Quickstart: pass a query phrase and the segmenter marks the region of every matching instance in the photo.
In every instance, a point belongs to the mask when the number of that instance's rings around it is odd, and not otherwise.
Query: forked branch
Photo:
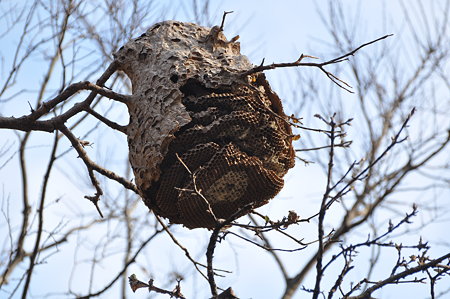
[[[328,71],[324,68],[325,66],[342,62],[348,60],[348,56],[353,56],[356,52],[365,47],[372,44],[387,38],[394,34],[389,34],[379,38],[363,44],[351,51],[338,57],[324,62],[318,63],[310,63],[302,62],[304,58],[310,58],[317,59],[317,57],[301,54],[299,58],[295,61],[290,63],[273,63],[268,65],[264,65],[264,58],[259,66],[253,68],[243,73],[242,76],[247,76],[256,73],[283,67],[299,67],[297,66],[315,67],[319,68],[322,72],[326,74],[329,79],[334,83],[348,92],[352,93],[354,92],[350,90],[351,86],[347,83],[339,78],[335,75]]]

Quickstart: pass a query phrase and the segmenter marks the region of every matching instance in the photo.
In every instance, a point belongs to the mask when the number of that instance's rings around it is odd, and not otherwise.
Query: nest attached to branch
[[[128,104],[130,120],[127,130],[129,149],[129,158],[135,175],[135,179],[147,206],[157,214],[167,218],[173,223],[180,223],[189,228],[214,228],[218,219],[241,216],[249,211],[242,208],[251,205],[254,209],[265,204],[283,188],[283,177],[294,164],[293,136],[279,97],[272,91],[263,73],[244,74],[254,67],[241,53],[237,37],[228,42],[218,26],[207,28],[190,23],[166,21],[154,25],[138,38],[129,42],[115,54],[120,69],[128,75],[132,82],[132,97]]]

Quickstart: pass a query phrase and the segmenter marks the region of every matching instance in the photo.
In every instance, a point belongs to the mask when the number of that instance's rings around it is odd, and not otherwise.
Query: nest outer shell
[[[129,159],[133,169],[136,183],[147,206],[155,212],[175,223],[181,223],[190,228],[201,227],[213,228],[215,224],[214,220],[207,210],[207,203],[194,194],[178,191],[180,187],[193,188],[186,180],[186,170],[177,165],[170,148],[178,132],[190,124],[193,118],[212,117],[209,112],[220,108],[208,106],[207,110],[195,113],[188,110],[184,101],[189,97],[200,97],[218,93],[241,94],[249,99],[257,98],[281,119],[286,119],[279,97],[272,91],[263,74],[255,76],[241,76],[253,66],[245,56],[240,54],[240,46],[238,42],[228,41],[217,26],[210,28],[202,27],[195,24],[172,21],[165,21],[154,25],[139,37],[126,43],[114,56],[119,65],[119,69],[125,72],[132,82],[132,94],[127,104],[130,116],[127,132],[129,148]],[[180,152],[199,175],[203,174],[213,178],[219,183],[227,180],[226,173],[231,178],[253,178],[257,183],[244,182],[235,188],[245,188],[245,198],[210,198],[210,203],[217,217],[224,218],[236,212],[246,204],[255,202],[255,207],[262,205],[279,192],[283,184],[282,176],[294,165],[294,152],[292,148],[291,127],[285,122],[272,119],[270,125],[282,133],[285,145],[282,170],[266,169],[261,161],[242,152],[233,144],[217,144],[213,142],[197,153],[199,161],[190,161],[185,152]],[[247,157],[240,162],[226,162],[231,172],[224,170],[222,174],[213,169],[202,169],[219,151],[231,153]],[[172,189],[173,196],[165,197],[157,201],[158,189],[164,183],[160,180],[174,167],[183,172],[183,182],[172,182],[182,178],[170,179],[172,183],[185,185]],[[199,183],[206,195],[218,197],[225,192],[209,180],[204,180]],[[165,161],[168,155],[172,155],[170,166]],[[265,186],[257,188],[257,184],[269,184]],[[261,196],[259,189],[266,190]],[[225,160],[225,156],[215,158]],[[270,113],[263,114],[268,118]]]

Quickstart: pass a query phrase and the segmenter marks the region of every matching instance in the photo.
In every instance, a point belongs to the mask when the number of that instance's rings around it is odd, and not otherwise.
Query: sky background
[[[211,1],[211,24],[220,24],[222,11],[235,11],[227,17],[224,30],[227,37],[240,36],[241,51],[253,63],[258,65],[264,57],[266,63],[295,61],[301,53],[320,57],[323,61],[340,55],[337,49],[329,46],[332,39],[321,21],[319,12],[327,14],[327,1],[244,1],[230,0],[226,1]],[[282,276],[268,253],[253,246],[230,237],[228,241],[218,245],[215,257],[215,267],[228,269],[234,272],[217,282],[224,287],[232,286],[240,298],[280,298],[284,283]],[[108,229],[113,231],[124,229],[120,223],[111,222],[90,231],[85,240],[71,240],[43,264],[37,267],[31,294],[38,298],[51,290],[55,293],[54,298],[62,298],[59,292],[67,289],[67,280],[73,275],[72,285],[73,289],[86,284],[86,273],[90,273],[89,264],[80,264],[74,271],[69,264],[76,257],[88,261],[96,249],[95,239],[102,239]],[[88,181],[74,175],[75,172],[86,173],[73,152],[67,159],[58,163],[49,192],[47,227],[60,229],[95,219],[96,215],[90,203],[82,197],[93,190]],[[271,215],[271,219],[280,219],[294,208],[302,217],[313,214],[317,211],[325,185],[324,174],[320,165],[312,164],[306,167],[302,162],[298,162],[285,178],[286,186],[276,198],[260,209],[261,213]],[[394,37],[384,42],[391,43],[403,38],[404,20],[394,17],[400,15],[401,1],[349,1],[344,2],[349,15],[357,19],[355,23],[357,34],[354,42],[355,46],[393,32]],[[149,274],[154,275],[155,284],[169,289],[173,286],[164,286],[164,278],[170,269],[176,268],[180,273],[191,267],[178,248],[174,246],[165,235],[160,235],[157,242],[152,242],[145,254],[139,257],[139,263],[131,266],[129,271],[145,281]],[[102,164],[107,163],[109,168],[123,173],[127,157],[126,139],[121,135],[108,133],[106,128],[101,128],[90,137],[96,146],[87,149],[92,158]],[[2,210],[18,216],[21,211],[20,176],[18,169],[18,158],[13,151],[8,151],[0,160],[0,165],[7,163],[0,171],[0,185],[4,200]],[[29,170],[33,178],[30,182],[30,195],[34,200],[40,196],[33,191],[40,190],[42,176],[49,154],[48,142],[53,136],[45,133],[35,133],[30,144],[30,154],[37,158],[29,160]],[[298,82],[294,79],[292,70],[283,69],[266,72],[271,85],[285,102],[285,114],[290,114],[289,108],[295,107],[296,95],[292,90]],[[426,298],[428,289],[422,285],[388,287],[374,296],[378,298]],[[180,227],[175,229],[177,235],[186,247],[198,253],[206,246],[208,232],[203,230],[191,231]],[[28,95],[35,93],[41,78],[33,76],[33,70],[41,68],[37,57],[19,77],[14,90],[29,89]],[[182,285],[183,292],[190,298],[206,298],[209,293],[207,286],[198,276],[186,278]],[[447,234],[447,222],[437,222],[403,240],[415,242],[421,234],[430,240],[438,239]],[[1,116],[19,116],[29,111],[27,100],[23,96],[23,101],[0,105]],[[294,273],[313,252],[309,247],[300,254],[280,254],[287,262],[288,271]],[[114,259],[114,252],[110,252],[110,259],[97,270],[96,275],[105,277],[104,281],[100,280],[91,289],[98,289],[121,264]],[[188,2],[176,0],[167,15],[181,21],[193,21],[192,15],[179,9]],[[0,144],[17,144],[16,132],[0,130]],[[302,236],[307,240],[314,240],[316,233],[315,223],[302,225]],[[304,69],[305,74],[313,73],[326,89],[334,85],[317,70]],[[349,103],[346,117],[359,117],[351,114],[357,96],[347,93],[342,93]],[[126,124],[126,110],[121,106],[110,115]],[[120,188],[110,182],[107,200],[114,200],[114,196],[120,197]],[[0,236],[2,241],[8,242],[6,224],[3,217],[0,221]],[[10,63],[9,51],[3,51],[1,77]],[[0,42],[8,45],[17,42],[17,35],[10,34]],[[321,110],[302,115],[306,124],[315,122],[313,115]],[[366,263],[369,251],[364,251],[356,261],[361,265]],[[273,243],[291,248],[296,245],[274,238]],[[431,11],[434,2],[439,3],[444,1],[423,1],[424,8]],[[147,298],[146,290],[139,290],[132,298]],[[328,218],[329,223],[336,221],[342,216],[337,211]],[[395,255],[387,254],[382,262],[391,263],[395,261]],[[356,269],[349,277],[362,277],[366,274]],[[430,252],[436,255],[446,250],[439,246]],[[142,217],[146,216],[146,208],[142,203],[136,207],[142,211]],[[312,288],[313,274],[304,283]],[[367,232],[361,232],[355,238],[365,239]],[[305,292],[298,291],[295,298],[304,298]],[[12,228],[16,225],[19,218],[12,216]],[[86,242],[84,249],[73,245],[80,242]],[[358,134],[357,128],[351,127],[349,134]],[[142,227],[142,239],[149,233]],[[405,201],[418,201],[405,195]],[[200,295],[193,292],[199,288],[203,288]],[[113,298],[110,292],[102,298]],[[61,148],[69,148],[67,143],[62,143]],[[387,12],[388,19],[383,18],[383,12]],[[84,127],[76,131],[81,135]],[[148,265],[145,270],[138,265]],[[120,252],[120,244],[114,249]],[[382,267],[375,270],[384,273]],[[164,295],[152,298],[166,298]],[[206,21],[201,25],[211,25]]]

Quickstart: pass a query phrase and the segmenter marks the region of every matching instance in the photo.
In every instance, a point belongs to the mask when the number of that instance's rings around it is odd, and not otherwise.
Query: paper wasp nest
[[[227,40],[218,27],[206,28],[190,23],[167,21],[156,24],[138,38],[129,42],[115,54],[121,68],[132,80],[132,97],[128,106],[130,117],[128,128],[129,157],[135,176],[135,180],[147,206],[157,214],[167,218],[173,223],[180,223],[189,228],[205,227],[214,228],[216,222],[209,209],[208,204],[217,219],[227,219],[248,204],[258,207],[265,204],[280,191],[283,185],[283,177],[294,164],[294,152],[292,146],[292,133],[279,98],[271,89],[263,73],[242,75],[254,66],[240,52],[239,43]]]

